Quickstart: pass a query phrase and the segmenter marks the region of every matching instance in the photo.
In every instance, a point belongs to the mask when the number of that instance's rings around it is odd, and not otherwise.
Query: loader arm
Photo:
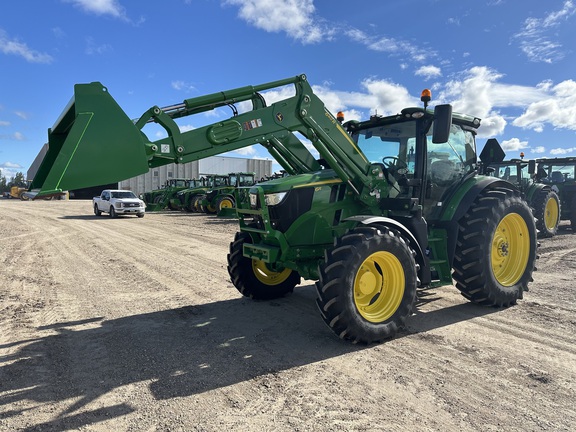
[[[132,120],[126,115],[101,83],[76,84],[74,97],[49,133],[49,148],[30,189],[39,190],[38,197],[63,191],[119,181],[145,173],[151,168],[171,163],[185,163],[257,144],[264,146],[275,160],[290,174],[319,171],[322,167],[295,133],[300,134],[310,141],[327,165],[359,195],[365,187],[371,188],[370,163],[318,97],[314,93],[304,74],[295,77],[255,86],[249,86],[189,99],[180,104],[164,107],[152,106],[138,120]],[[207,111],[245,101],[252,101],[252,109],[239,115],[236,111],[229,119],[182,133],[174,119]],[[292,84],[295,89],[295,95],[267,106],[260,92]],[[152,142],[141,130],[148,122],[155,122],[165,129],[167,137]]]

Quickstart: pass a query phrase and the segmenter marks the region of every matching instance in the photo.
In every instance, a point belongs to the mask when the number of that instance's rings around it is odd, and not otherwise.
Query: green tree
[[[24,175],[22,172],[17,172],[10,182],[12,186],[26,187],[26,183]]]
[[[2,175],[2,173],[0,169],[0,193],[5,192],[7,192],[9,189],[7,183],[6,177]]]

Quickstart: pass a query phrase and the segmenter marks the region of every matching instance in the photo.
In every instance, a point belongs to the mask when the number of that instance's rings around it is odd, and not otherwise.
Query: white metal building
[[[254,172],[257,179],[272,175],[272,165],[273,161],[270,159],[252,159],[221,156],[213,156],[204,159],[184,164],[170,164],[155,168],[150,169],[148,173],[129,179],[119,182],[119,188],[133,190],[137,195],[149,191],[159,189],[165,184],[167,180],[175,178],[182,178],[189,179],[198,178],[204,174],[226,174],[234,172]]]

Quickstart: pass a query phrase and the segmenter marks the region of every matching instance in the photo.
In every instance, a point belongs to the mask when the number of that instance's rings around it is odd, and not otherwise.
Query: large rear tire
[[[485,306],[506,307],[514,304],[523,297],[523,292],[528,290],[528,284],[532,279],[536,256],[536,228],[533,215],[527,204],[511,190],[507,188],[495,188],[482,191],[459,223],[459,230],[453,267],[453,277],[462,295],[472,302]]]
[[[273,270],[263,261],[247,258],[243,256],[243,244],[253,242],[249,234],[242,232],[238,232],[235,237],[234,241],[230,245],[230,252],[227,257],[228,263],[228,272],[234,285],[242,295],[257,300],[268,300],[282,297],[287,294],[293,291],[294,287],[299,284],[301,278],[298,272],[287,268],[280,270],[279,269]]]
[[[400,328],[404,327],[407,318],[411,315],[416,296],[417,280],[417,268],[414,257],[415,253],[411,248],[408,242],[398,231],[383,227],[360,226],[352,230],[337,240],[333,248],[326,252],[324,262],[319,267],[320,278],[316,285],[318,296],[317,303],[324,321],[340,338],[350,340],[354,343],[368,343],[378,342],[395,336]]]
[[[215,207],[218,213],[224,209],[231,209],[235,208],[235,200],[232,196],[228,195],[224,195],[217,198]]]
[[[534,215],[537,219],[536,223],[536,227],[539,231],[539,237],[545,238],[548,237],[553,237],[557,233],[561,212],[561,206],[559,197],[553,190],[547,189],[539,191],[533,202]]]

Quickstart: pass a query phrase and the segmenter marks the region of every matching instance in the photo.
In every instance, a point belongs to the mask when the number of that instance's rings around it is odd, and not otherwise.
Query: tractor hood
[[[322,186],[330,184],[335,184],[342,183],[342,181],[337,175],[334,170],[328,169],[318,171],[296,175],[279,178],[260,183],[250,189],[250,193],[257,193],[257,187],[262,188],[265,194],[274,193],[285,192],[295,188],[314,187]]]

